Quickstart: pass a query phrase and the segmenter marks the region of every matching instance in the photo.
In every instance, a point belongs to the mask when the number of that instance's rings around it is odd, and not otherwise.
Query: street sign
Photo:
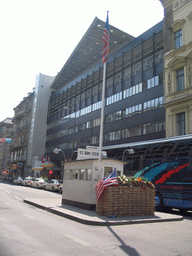
[[[88,159],[99,159],[99,150],[95,149],[82,149],[78,148],[77,155],[77,160]],[[106,151],[102,151],[102,155],[106,157],[107,156],[107,152]]]

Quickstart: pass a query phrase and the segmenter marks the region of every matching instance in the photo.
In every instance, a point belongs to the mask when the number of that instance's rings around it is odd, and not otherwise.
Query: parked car
[[[14,185],[21,185],[23,180],[21,177],[18,177],[14,179],[13,182]]]
[[[32,181],[32,177],[27,177],[22,181],[22,185],[27,186],[31,186]]]
[[[44,184],[44,189],[54,191],[60,191],[60,185],[61,185],[58,180],[52,179],[51,180]]]
[[[44,188],[45,180],[41,178],[37,178],[31,182],[31,187],[40,188]]]

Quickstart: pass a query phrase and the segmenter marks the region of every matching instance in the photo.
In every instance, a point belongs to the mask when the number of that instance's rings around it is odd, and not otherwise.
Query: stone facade
[[[11,168],[13,171],[14,176],[24,176],[24,168],[26,164],[27,158],[27,154],[29,135],[29,131],[31,123],[31,116],[33,103],[34,93],[29,93],[18,106],[14,108],[14,116],[13,120],[14,130],[12,138],[11,153]]]
[[[10,154],[9,147],[10,149],[11,136],[12,128],[13,130],[12,118],[7,118],[1,122],[0,123],[0,171],[2,171],[1,174],[5,174],[9,173],[7,171],[9,168]]]
[[[182,0],[161,1],[165,9],[164,36],[165,41],[164,70],[164,92],[165,96],[164,105],[166,109],[166,137],[178,136],[192,133],[192,127],[190,124],[192,121],[192,73],[192,35],[191,31],[192,25],[192,1]]]

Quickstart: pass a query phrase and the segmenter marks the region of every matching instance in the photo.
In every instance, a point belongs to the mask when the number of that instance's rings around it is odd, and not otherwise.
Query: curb
[[[132,218],[125,220],[117,220],[113,219],[107,220],[107,217],[102,220],[103,221],[89,220],[85,218],[81,218],[71,214],[68,214],[58,209],[58,207],[47,207],[37,203],[31,201],[26,199],[24,199],[23,202],[31,205],[46,211],[57,215],[83,224],[97,226],[109,226],[126,225],[152,223],[162,222],[179,221],[183,220],[183,216],[168,215],[172,217],[162,218],[158,217],[157,219],[153,218],[149,219],[132,219]]]

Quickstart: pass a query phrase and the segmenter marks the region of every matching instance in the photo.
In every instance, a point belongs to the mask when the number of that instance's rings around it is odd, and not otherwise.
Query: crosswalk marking
[[[90,246],[92,245],[88,243],[72,235],[66,234],[64,234],[65,236],[71,239],[76,242],[80,243],[82,245],[86,246]]]
[[[26,214],[22,214],[28,218],[33,219],[34,217],[30,215]]]
[[[21,201],[21,199],[19,197],[15,196],[14,195],[15,198]]]

